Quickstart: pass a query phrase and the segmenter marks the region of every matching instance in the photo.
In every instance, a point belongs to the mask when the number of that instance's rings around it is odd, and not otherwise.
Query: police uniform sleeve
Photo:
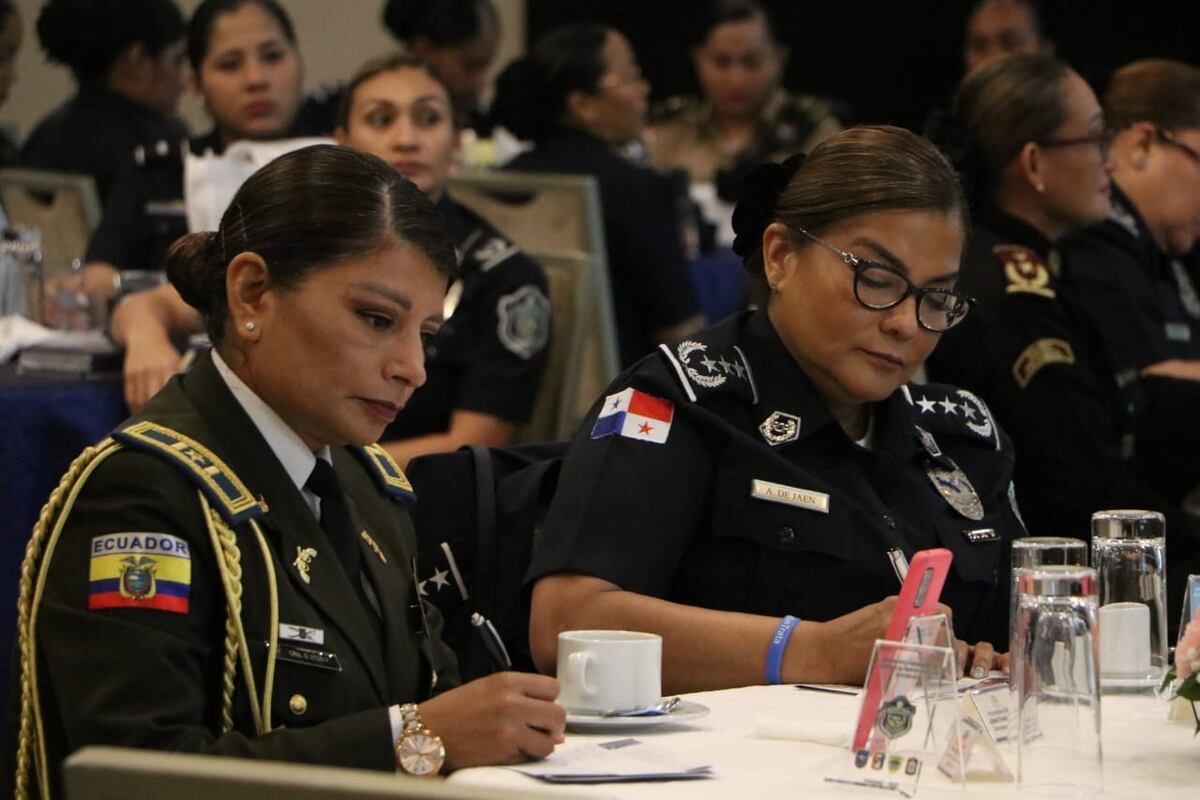
[[[683,555],[706,514],[714,483],[711,459],[700,430],[693,425],[675,391],[655,355],[646,375],[625,376],[612,385],[607,396],[593,407],[565,459],[554,499],[533,553],[528,582],[557,573],[574,573],[602,578],[626,590],[657,597],[666,596]],[[623,414],[623,427],[612,430],[613,415],[600,418],[609,406],[623,402],[626,408],[644,405],[640,421]]]
[[[1127,434],[1120,422],[1122,404],[1129,402],[1127,394],[1100,370],[1112,368],[1104,358],[1101,342],[1087,336],[1088,327],[1065,306],[1054,291],[1006,291],[987,298],[960,329],[945,336],[956,338],[950,349],[959,361],[972,359],[995,378],[978,389],[1017,447],[1016,476],[1017,496],[1032,535],[1060,535],[1065,531],[1088,531],[1092,511],[1113,506],[1163,508],[1172,505],[1138,479],[1124,451]],[[935,375],[938,380],[953,380],[963,364],[942,365],[952,371]],[[1180,520],[1185,531],[1195,527]]]
[[[148,197],[143,171],[131,160],[118,172],[104,209],[100,223],[89,241],[86,256],[86,262],[102,262],[111,264],[123,269],[144,269],[162,267],[150,263],[148,236],[150,231],[145,212]]]
[[[1106,349],[1120,366],[1139,369],[1168,357],[1170,349],[1161,324],[1156,324],[1151,311],[1154,304],[1153,287],[1136,277],[1146,269],[1130,257],[1127,252],[1112,245],[1101,230],[1088,230],[1068,238],[1063,245],[1064,256],[1072,268],[1072,291],[1103,341]]]
[[[464,355],[464,367],[453,402],[453,409],[487,414],[518,424],[529,422],[546,367],[551,331],[551,306],[547,294],[547,282],[541,267],[512,245],[503,243],[509,253],[501,262],[487,269],[480,278],[479,295],[470,301],[479,317],[463,322],[475,328]]]
[[[81,747],[96,744],[229,755],[383,770],[394,768],[387,708],[380,708],[341,717],[307,728],[278,728],[258,738],[234,732],[218,735],[224,636],[224,597],[195,488],[152,456],[121,451],[99,467],[85,485],[49,561],[46,591],[37,619],[42,703],[51,758],[56,760]],[[134,607],[117,601],[108,608],[104,598],[121,592],[120,581],[91,581],[97,543],[109,534],[160,534],[185,543],[190,553],[186,572],[173,567],[173,597],[159,584],[161,601]],[[258,556],[256,547],[243,541],[243,559]],[[251,603],[256,593],[247,585],[242,599]]]

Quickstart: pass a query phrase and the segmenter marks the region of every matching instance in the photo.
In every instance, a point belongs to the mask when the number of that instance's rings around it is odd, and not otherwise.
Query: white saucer
[[[612,716],[608,717],[586,714],[568,713],[566,720],[568,729],[583,731],[594,730],[651,728],[670,723],[687,723],[706,716],[710,710],[707,706],[694,702],[682,701],[671,713],[647,716]]]

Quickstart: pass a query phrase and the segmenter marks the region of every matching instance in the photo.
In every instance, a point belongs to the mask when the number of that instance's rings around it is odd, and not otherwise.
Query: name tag
[[[336,654],[316,649],[284,642],[280,642],[277,656],[278,660],[301,665],[315,667],[331,671],[341,672],[340,662]]]
[[[751,488],[751,496],[756,499],[780,503],[823,513],[829,513],[829,495],[820,492],[754,479]]]
[[[1165,330],[1167,339],[1171,341],[1182,342],[1188,342],[1192,340],[1190,324],[1183,322],[1171,322],[1165,324]]]
[[[279,627],[278,638],[282,640],[289,640],[297,642],[304,642],[319,645],[324,645],[324,631],[320,629],[285,623],[280,623]]]
[[[993,528],[981,528],[983,529],[964,530],[963,532],[970,543],[975,543],[999,541],[1000,537]]]

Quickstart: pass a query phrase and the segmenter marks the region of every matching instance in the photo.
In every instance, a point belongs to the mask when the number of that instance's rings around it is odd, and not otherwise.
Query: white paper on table
[[[512,767],[518,772],[552,782],[595,783],[643,780],[688,779],[710,776],[711,766],[693,763],[634,738],[624,738],[597,743],[591,742],[565,745],[556,749],[551,756],[535,763]]]
[[[282,155],[314,144],[334,144],[333,140],[319,137],[307,137],[267,141],[240,141],[231,145],[220,155],[208,152],[198,156],[186,150],[184,163],[185,197],[189,232],[218,230],[222,216],[239,188],[258,169]]]

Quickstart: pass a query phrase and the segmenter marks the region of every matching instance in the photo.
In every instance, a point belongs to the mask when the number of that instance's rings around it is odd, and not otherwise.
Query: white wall
[[[368,58],[395,48],[395,42],[381,24],[382,0],[281,0],[293,18],[306,68],[306,86],[311,89],[324,83],[345,80]],[[74,88],[67,68],[46,63],[34,29],[37,14],[44,0],[15,0],[22,14],[25,36],[18,62],[18,79],[8,101],[0,111],[0,124],[23,138],[40,118],[70,96]],[[494,0],[501,13],[503,32],[497,69],[523,49],[525,22],[525,0]],[[202,133],[208,129],[207,117],[197,99],[189,92],[181,105],[181,113],[195,132]],[[201,0],[176,0],[187,15]]]

